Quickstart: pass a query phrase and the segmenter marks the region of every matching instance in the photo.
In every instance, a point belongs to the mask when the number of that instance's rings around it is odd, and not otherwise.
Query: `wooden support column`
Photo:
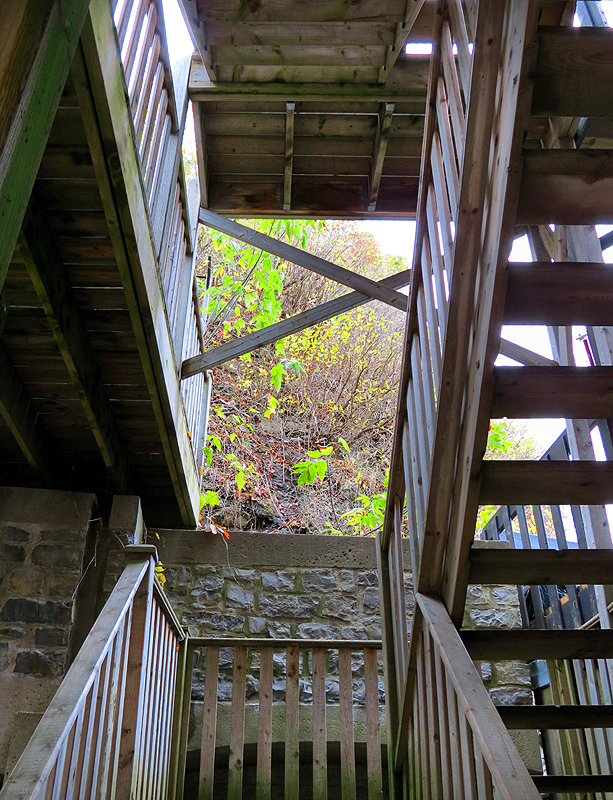
[[[293,169],[294,135],[295,102],[286,102],[285,137],[284,187],[283,190],[283,210],[291,210],[291,193]]]
[[[30,398],[5,348],[0,341],[0,413],[29,464],[36,470],[45,486],[52,488],[58,485],[57,477],[58,473],[57,460],[53,456],[53,451],[39,418],[32,407]]]
[[[407,297],[381,284],[293,246],[256,231],[205,209],[201,209],[199,217],[200,222],[225,234],[321,275],[388,304],[406,312],[407,304]]]
[[[198,176],[199,180],[201,201],[200,205],[205,208],[208,208],[209,202],[209,193],[208,156],[206,142],[206,135],[205,131],[199,103],[194,101],[192,105],[194,120],[194,124],[196,143],[196,151],[199,155],[198,164]]]
[[[41,209],[34,196],[25,216],[19,241],[20,249],[50,326],[74,385],[116,492],[127,495],[130,490],[127,461],[121,439],[93,352],[63,265]]]
[[[0,223],[2,230],[0,241],[0,291],[4,283],[9,263],[63,89],[90,0],[4,0],[0,5],[0,30],[2,34],[2,48],[0,52]]]
[[[394,103],[383,103],[379,113],[379,120],[372,158],[371,169],[369,180],[368,201],[368,211],[375,211],[384,164],[394,108]]]

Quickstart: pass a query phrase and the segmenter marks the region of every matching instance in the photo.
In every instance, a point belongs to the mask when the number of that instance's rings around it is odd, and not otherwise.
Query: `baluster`
[[[124,68],[124,72],[126,76],[126,84],[129,85],[129,76],[132,70],[137,49],[141,36],[147,0],[138,0],[138,5],[134,7],[134,10],[131,15],[131,22],[128,35],[122,46],[121,54],[121,58]]]
[[[228,800],[241,800],[242,795],[244,744],[245,701],[246,689],[246,646],[237,644],[234,649],[234,663],[232,689],[230,747],[228,774]]]
[[[451,184],[448,174],[449,170],[447,162],[444,163],[439,134],[435,132],[433,136],[433,142],[431,163],[433,180],[443,248],[443,257],[445,270],[450,284],[452,276],[454,243],[452,233],[452,214],[450,204],[450,195],[447,190],[451,188]]]
[[[437,178],[436,170],[443,175],[448,195],[448,212],[450,219],[455,217],[458,211],[459,179],[456,157],[456,152],[461,153],[456,140],[455,149],[451,124],[449,104],[446,98],[446,93],[443,79],[439,77],[439,86],[436,101],[437,116],[439,129],[433,133],[431,160],[433,171],[433,178]]]
[[[142,90],[135,98],[132,108],[136,137],[136,141],[139,154],[142,152],[142,140],[145,123],[147,116],[147,111],[150,106],[152,96],[157,93],[158,85],[163,79],[163,68],[160,70],[159,58],[161,46],[159,36],[156,35],[149,53],[145,69],[145,74]]]
[[[472,732],[464,713],[459,708],[459,722],[460,744],[461,755],[464,775],[464,796],[465,800],[478,800],[475,764],[475,757]]]
[[[434,675],[433,679],[437,694],[436,702],[438,713],[438,724],[439,728],[441,783],[441,796],[446,800],[453,798],[453,765],[451,749],[450,730],[449,698],[447,692],[447,685],[443,663],[434,643],[432,649],[432,656],[434,663]]]
[[[139,92],[143,82],[145,69],[155,33],[157,21],[157,11],[155,2],[151,2],[147,11],[147,25],[142,45],[139,51],[137,60],[136,58],[129,76],[126,71],[126,83],[129,90],[129,100],[131,108],[134,108],[135,100]]]
[[[431,343],[427,321],[427,314],[424,295],[423,286],[420,286],[417,291],[418,319],[419,330],[421,347],[424,354],[424,363],[425,367],[423,380],[426,388],[427,396],[427,407],[429,416],[432,420],[432,428],[434,431],[435,426],[437,399],[440,381],[440,365],[437,359],[437,354],[440,360],[440,352],[432,351]]]
[[[313,698],[313,800],[328,800],[327,769],[327,739],[326,716],[326,651],[322,648],[314,648],[312,655],[313,682],[312,686]]]
[[[405,480],[408,524],[409,534],[409,540],[411,555],[411,563],[413,574],[417,574],[418,570],[419,556],[419,532],[416,517],[414,498],[414,479],[413,475],[410,436],[406,419],[403,424],[402,440],[403,462]]]
[[[87,696],[82,703],[82,707],[79,712],[73,728],[73,743],[71,747],[71,756],[67,782],[66,784],[65,795],[66,800],[72,800],[75,788],[79,781],[82,769],[85,743],[85,737],[83,733],[84,726],[87,727],[87,722],[91,705],[91,689]]]
[[[150,659],[147,670],[146,689],[146,699],[141,727],[140,744],[140,753],[141,753],[138,785],[139,795],[143,800],[150,800],[148,793],[150,780],[150,775],[152,732],[156,722],[156,696],[158,687],[157,676],[159,668],[159,646],[161,610],[154,601],[151,612],[152,626],[149,645],[150,649]]]
[[[442,796],[442,773],[440,743],[440,730],[437,703],[440,703],[440,697],[435,695],[437,687],[436,680],[435,645],[426,625],[424,631],[424,670],[426,681],[427,722],[428,728],[428,740],[430,744],[430,758],[429,769],[431,784],[431,792],[433,797]]]
[[[341,794],[342,800],[356,800],[355,750],[354,743],[353,716],[353,686],[351,656],[351,651],[347,648],[338,648],[340,717],[341,729],[340,737],[341,769]]]
[[[202,737],[201,744],[198,800],[213,800],[215,755],[217,716],[217,705],[219,662],[219,656],[220,648],[216,646],[208,646],[206,650],[205,677],[203,703]],[[188,663],[188,674],[192,673]]]
[[[418,706],[419,748],[421,788],[421,796],[425,799],[433,797],[430,767],[430,731],[428,727],[428,709],[426,683],[427,679],[425,667],[425,633],[423,631],[419,641],[417,657],[417,671],[416,686]]]
[[[437,296],[437,304],[442,338],[444,342],[447,328],[448,299],[444,276],[444,265],[442,261],[440,238],[438,226],[438,214],[433,185],[429,184],[427,193],[426,212],[429,235],[430,250],[432,261],[432,270]]]
[[[460,737],[460,729],[459,718],[461,713],[458,707],[457,697],[449,676],[445,673],[446,693],[449,718],[450,750],[451,758],[451,763],[453,767],[452,778],[454,800],[462,800],[463,796],[464,778],[464,773],[461,750]]]
[[[364,652],[364,671],[367,736],[367,760],[368,800],[382,800],[381,746],[379,728],[379,704],[378,681],[377,649],[365,647]]]
[[[263,646],[260,652],[260,676],[258,722],[257,757],[256,800],[270,800],[271,792],[272,716],[273,684],[273,647]],[[199,800],[210,800],[200,796]]]
[[[437,394],[437,403],[438,405],[440,382],[440,376],[442,369],[442,351],[439,327],[438,314],[435,305],[432,281],[432,267],[428,240],[426,235],[422,247],[422,271],[423,279],[422,284],[426,309],[426,317],[431,347],[431,352],[433,356],[435,384],[435,390]]]
[[[159,148],[168,105],[168,93],[164,87],[161,94],[160,101],[155,114],[155,120],[146,159],[142,161],[145,181],[145,187],[149,196],[156,163],[159,152]]]
[[[143,173],[150,147],[155,123],[163,89],[164,77],[164,66],[158,61],[156,68],[153,91],[149,96],[147,106],[144,112],[143,125],[143,129],[139,144],[139,156]]]
[[[444,20],[442,29],[441,46],[441,59],[444,81],[442,88],[444,92],[436,102],[442,102],[444,98],[448,103],[456,149],[461,172],[463,160],[465,129],[465,115],[461,95],[459,81],[454,56],[450,28],[448,22]],[[439,91],[441,86],[439,82]]]
[[[430,450],[430,441],[431,432],[428,428],[425,412],[422,386],[421,381],[421,371],[422,367],[419,349],[419,341],[416,333],[413,338],[411,350],[412,378],[409,385],[413,399],[414,420],[417,426],[416,430],[421,470],[421,490],[425,509],[428,495],[430,464],[429,454]]]
[[[424,440],[427,445],[427,463],[430,464],[431,457],[434,440],[435,420],[435,405],[432,381],[432,368],[429,353],[427,335],[424,329],[423,336],[414,335],[414,345],[411,352],[412,375],[414,375],[418,393],[419,401],[418,407],[425,436]],[[422,323],[419,328],[421,334],[423,326],[423,316]]]
[[[410,448],[413,458],[411,467],[413,478],[413,497],[417,519],[420,543],[423,534],[424,520],[424,509],[425,505],[423,493],[422,478],[423,473],[417,439],[418,439],[417,419],[414,406],[414,400],[411,380],[408,388],[406,401],[407,405],[407,424],[410,440]]]
[[[448,5],[451,21],[453,36],[457,44],[457,58],[463,91],[467,108],[469,103],[471,74],[472,70],[472,59],[469,49],[468,35],[466,29],[463,11],[461,5],[460,0],[449,0]]]
[[[132,0],[124,0],[120,13],[119,18],[115,20],[119,43],[120,51],[122,48],[126,33],[131,12],[134,4]]]
[[[477,797],[481,800],[493,800],[493,788],[491,775],[480,749],[475,744],[475,765],[477,789]]]
[[[166,161],[165,159],[167,146],[170,138],[171,124],[170,114],[166,113],[163,119],[161,136],[157,146],[155,162],[150,174],[151,176],[150,184],[148,188],[149,205],[151,210],[151,216],[153,217],[158,195],[158,191],[161,183],[161,179]]]
[[[286,656],[286,709],[285,732],[285,800],[298,800],[299,794],[299,689],[300,655],[298,647],[292,646],[287,649]]]

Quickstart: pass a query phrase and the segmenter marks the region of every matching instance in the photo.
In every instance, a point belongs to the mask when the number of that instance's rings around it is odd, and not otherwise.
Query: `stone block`
[[[25,549],[22,545],[6,542],[2,547],[2,558],[6,561],[16,563],[20,563],[25,561]]]
[[[531,687],[530,670],[527,664],[519,662],[499,662],[496,666],[496,676],[499,684],[515,685]]]
[[[303,623],[298,625],[296,634],[297,638],[306,639],[332,639],[340,637],[340,632],[339,628],[323,623],[311,622],[313,623]]]
[[[211,629],[215,631],[237,633],[243,631],[245,620],[244,616],[232,615],[228,615],[217,613],[205,613],[198,616],[198,620],[203,627]]]
[[[3,672],[9,669],[10,665],[10,660],[9,643],[0,643],[0,672]]]
[[[357,575],[357,586],[378,586],[378,576],[376,572],[372,571],[359,571]]]
[[[318,605],[318,598],[305,596],[289,595],[261,595],[259,605],[260,614],[267,617],[288,617],[294,619],[302,619],[314,616]]]
[[[500,687],[496,687],[489,690],[490,696],[495,705],[505,706],[524,705],[533,705],[533,696],[531,691],[526,689],[513,689]]]
[[[379,610],[380,597],[379,596],[379,588],[370,587],[365,589],[363,599],[363,604],[365,611]]]
[[[6,540],[16,542],[30,542],[30,533],[23,529],[8,525],[0,527],[0,540]]]
[[[55,544],[40,544],[33,549],[31,558],[33,564],[55,569],[76,569],[81,566],[82,556],[81,550],[67,545]]]
[[[85,538],[85,531],[72,528],[63,528],[59,529],[55,528],[53,529],[41,530],[40,535],[40,540],[43,542],[52,542],[64,544],[71,543],[79,544],[83,542]]]
[[[78,580],[78,576],[74,573],[63,574],[61,573],[52,573],[47,580],[47,592],[50,597],[60,598],[71,597],[76,587]]]
[[[227,589],[226,596],[226,604],[228,608],[254,609],[254,596],[253,592],[235,584],[230,584]]]
[[[318,569],[316,570],[303,570],[301,574],[303,587],[306,592],[327,592],[336,589],[336,580],[334,574],[331,570]]]
[[[39,650],[24,650],[17,653],[16,662],[14,672],[19,673],[40,676],[54,676],[62,674],[64,657],[63,654],[52,652],[43,652]]]
[[[357,619],[357,610],[355,598],[351,598],[338,594],[332,594],[325,598],[323,616],[336,618],[341,620],[350,621]]]
[[[223,586],[223,579],[214,568],[210,568],[210,570],[201,575],[199,570],[195,573],[195,577],[193,581],[193,591],[212,591],[221,590]]]
[[[470,621],[478,628],[488,627],[497,628],[513,629],[521,627],[521,621],[518,607],[509,608],[470,609]]]
[[[353,592],[355,589],[355,573],[351,570],[340,570],[340,587],[342,591],[349,592]]]
[[[355,640],[364,639],[368,638],[367,630],[363,627],[353,626],[342,626],[340,630],[340,638],[344,639]]]
[[[295,573],[284,571],[264,571],[261,573],[262,587],[265,591],[284,592],[290,592],[294,590],[296,578]]]
[[[37,646],[58,647],[66,646],[68,642],[68,630],[63,628],[39,628],[35,630],[35,643]]]
[[[25,629],[21,627],[15,626],[8,626],[4,627],[0,627],[0,639],[11,640],[20,639],[24,637],[25,633]]]
[[[489,682],[492,677],[492,664],[488,662],[481,662],[480,669],[482,678],[484,682]]]
[[[249,633],[254,634],[260,634],[265,632],[266,628],[266,621],[264,618],[256,617],[250,617],[248,620],[248,629]]]
[[[198,591],[194,590],[191,594],[192,600],[191,605],[197,608],[209,607],[218,608],[221,606],[222,598],[221,591],[215,591],[211,592],[205,591]]]
[[[253,586],[255,580],[256,574],[254,569],[241,569],[237,568],[233,569],[223,568],[219,570],[219,574],[224,578],[229,578],[245,585]]]
[[[43,591],[45,576],[43,572],[39,570],[24,566],[9,573],[6,579],[6,589],[8,594],[20,597],[32,597],[41,594]]]
[[[272,621],[268,623],[267,629],[269,637],[278,639],[281,638],[291,638],[291,627],[289,623],[274,622]]]
[[[466,603],[469,605],[485,605],[491,602],[488,591],[486,590],[484,586],[478,585],[469,585],[467,592]]]

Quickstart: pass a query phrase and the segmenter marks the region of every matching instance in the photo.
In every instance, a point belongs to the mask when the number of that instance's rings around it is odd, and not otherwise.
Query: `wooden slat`
[[[508,340],[501,338],[499,342],[499,353],[518,362],[523,365],[536,366],[544,366],[557,365],[556,361],[541,355]]]
[[[219,647],[209,646],[206,652],[206,667],[203,703],[202,739],[201,745],[198,800],[213,800],[214,778],[217,714],[217,695],[219,664]]]
[[[525,150],[517,217],[517,224],[558,224],[591,225],[610,222],[613,218],[613,152],[609,150],[563,150],[559,149],[541,150]]]
[[[341,728],[340,735],[341,769],[341,800],[356,800],[355,750],[354,743],[353,714],[353,685],[351,653],[348,649],[339,649],[338,655],[339,677],[340,722]]]
[[[549,660],[562,659],[576,659],[609,658],[613,657],[613,630],[509,630],[489,629],[487,630],[463,631],[460,635],[465,646],[474,660],[514,660],[529,661],[540,658]]]
[[[300,650],[296,645],[289,647],[286,652],[286,703],[285,726],[285,785],[284,799],[289,800],[298,800],[300,787],[299,782],[299,690]]]
[[[284,210],[290,210],[291,206],[291,194],[294,156],[294,138],[295,102],[286,102],[285,137],[284,174],[283,201],[283,206]]]
[[[482,479],[479,498],[482,504],[499,504],[518,505],[537,504],[562,505],[566,504],[583,505],[607,504],[613,502],[613,462],[567,461],[543,461],[484,461],[481,470]]]
[[[364,672],[367,734],[367,764],[368,800],[383,800],[382,785],[381,748],[379,726],[379,700],[377,654],[377,650],[365,646],[364,653]]]
[[[613,267],[600,263],[535,262],[528,264],[509,264],[507,291],[504,318],[505,324],[522,324],[529,325],[544,324],[554,326],[583,325],[591,326],[608,325],[613,322]]]
[[[567,705],[561,706],[535,705],[533,706],[499,706],[498,711],[507,728],[524,730],[533,729],[550,730],[548,729],[613,728],[613,707],[606,705]]]
[[[328,800],[327,767],[327,738],[326,715],[326,650],[317,646],[313,651],[312,659],[313,679],[312,689],[313,695],[313,800]]]
[[[203,372],[253,350],[274,342],[338,315],[358,306],[370,301],[370,297],[357,292],[351,292],[314,308],[214,348],[201,355],[185,360],[182,365],[181,378],[184,379],[199,372]],[[399,287],[407,284],[410,280],[410,270],[405,270],[380,282],[391,288]]]
[[[569,367],[565,366],[531,367],[495,367],[494,372],[494,388],[491,418],[520,418],[608,419],[613,417],[613,367]]]
[[[534,782],[539,791],[544,794],[557,793],[578,792],[582,793],[603,792],[610,792],[613,785],[613,775],[608,774],[602,775],[573,775],[557,776],[553,775],[543,776],[534,776]]]
[[[270,800],[271,794],[271,759],[272,737],[272,708],[273,686],[273,652],[270,648],[260,653],[260,674],[258,722],[257,757],[256,796],[256,800]],[[211,765],[211,776],[214,770],[214,765]]]
[[[405,10],[402,21],[396,25],[396,34],[393,44],[388,45],[386,52],[384,65],[379,69],[379,80],[382,84],[386,80],[405,47],[410,34],[415,25],[424,5],[424,0],[407,0]],[[431,35],[431,30],[427,32]]]
[[[550,585],[584,584],[599,585],[610,583],[613,574],[613,550],[566,549],[562,550],[530,550],[510,548],[496,549],[473,547],[470,553],[470,570],[469,579],[471,584]]]
[[[243,788],[243,766],[245,731],[244,727],[245,719],[246,662],[247,647],[243,645],[236,645],[234,649],[234,662],[232,688],[230,747],[228,770],[228,800],[241,800]]]
[[[291,262],[338,282],[402,310],[406,310],[407,302],[406,297],[365,277],[285,243],[224,218],[206,209],[201,209],[199,216],[200,222],[225,234]]]
[[[608,28],[585,27],[579,28],[550,26],[540,28],[538,39],[538,55],[534,79],[534,87],[532,101],[532,114],[545,116],[582,117],[610,116],[613,112],[613,99],[607,89],[613,81],[613,35]]]

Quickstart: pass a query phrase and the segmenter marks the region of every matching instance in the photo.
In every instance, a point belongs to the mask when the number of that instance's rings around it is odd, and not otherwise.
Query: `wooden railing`
[[[243,790],[245,763],[245,714],[250,705],[257,710],[256,800],[269,800],[275,778],[272,759],[274,740],[283,742],[284,798],[295,800],[304,793],[306,783],[312,774],[313,796],[316,800],[326,800],[330,778],[328,774],[328,752],[331,710],[337,711],[340,731],[340,785],[335,790],[342,800],[356,800],[356,755],[354,731],[354,711],[358,701],[366,706],[368,800],[381,800],[383,783],[381,746],[378,655],[382,643],[377,641],[278,640],[234,638],[198,638],[189,640],[183,708],[188,710],[192,691],[191,665],[194,652],[199,650],[196,670],[204,672],[204,694],[199,786],[199,800],[212,800],[219,790],[215,785],[216,750],[219,780],[219,737],[217,725],[222,701],[218,700],[218,685],[231,683],[230,737],[226,776],[228,797],[240,800]],[[300,756],[300,730],[306,728],[307,741],[312,744],[312,766],[301,775]],[[246,692],[248,675],[257,675],[259,685],[257,691]],[[280,734],[273,711],[280,708],[284,719]],[[187,737],[187,713],[184,713],[183,743]],[[280,688],[284,702],[275,701]]]
[[[194,265],[197,236],[198,195],[188,198],[182,162],[181,145],[187,107],[187,66],[179,71],[178,92],[176,96],[169,60],[161,0],[111,0],[126,85],[131,111],[144,191],[147,199],[168,323],[175,349],[175,361],[179,366],[184,358],[203,353],[200,313]],[[204,381],[200,378],[181,383],[187,423],[197,464],[202,454],[199,439]]]
[[[538,800],[540,796],[519,755],[511,743],[504,725],[491,701],[487,690],[441,600],[430,596],[417,594],[413,634],[415,645],[411,649],[411,662],[409,667],[411,694],[405,709],[408,721],[398,746],[408,747],[410,760],[408,773],[409,797],[420,800],[442,797],[458,800],[484,800],[488,798],[517,798]]]
[[[171,757],[175,686],[184,634],[155,578],[154,547],[129,546],[128,564],[26,748],[0,793],[2,800],[82,798],[88,800],[111,798],[168,798],[175,787],[176,763]]]

